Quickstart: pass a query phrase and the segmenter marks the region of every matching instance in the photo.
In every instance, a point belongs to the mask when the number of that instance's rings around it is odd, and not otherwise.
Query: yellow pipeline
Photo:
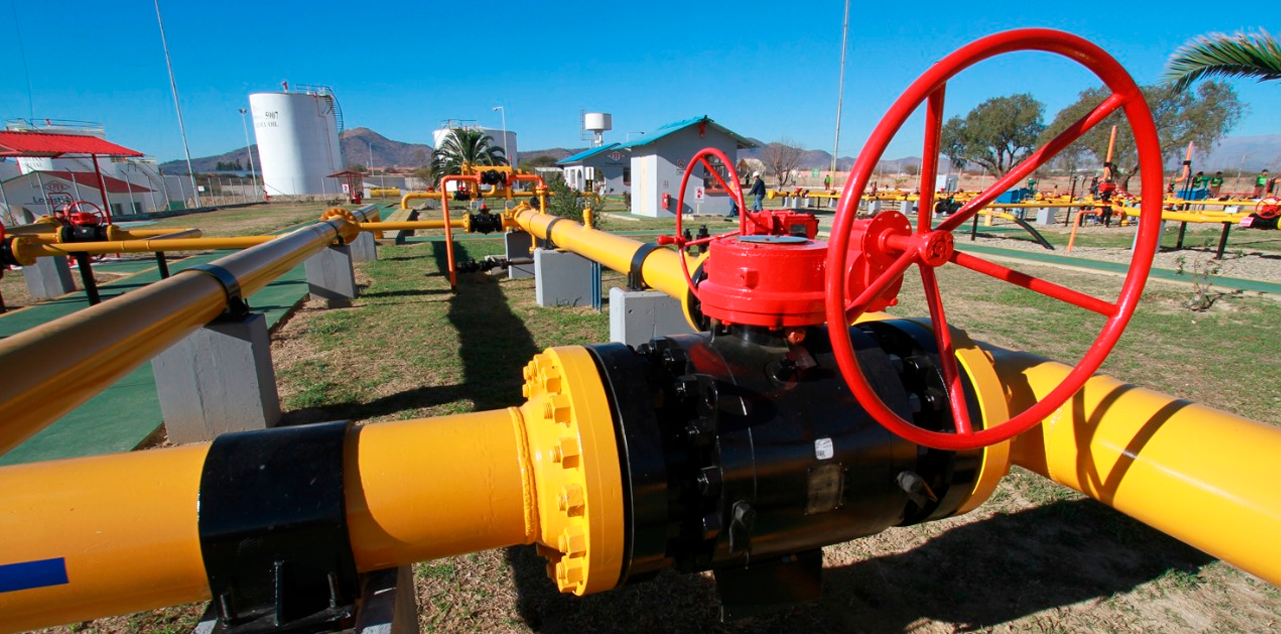
[[[347,520],[357,567],[364,571],[506,546],[539,543],[560,590],[583,595],[613,588],[619,581],[624,554],[624,517],[621,472],[607,397],[589,352],[579,346],[546,350],[525,368],[527,401],[522,407],[429,419],[372,424],[351,429],[346,441],[343,462]],[[64,558],[69,583],[0,594],[0,632],[16,631],[207,599],[209,595],[197,534],[200,472],[209,446],[203,445],[0,468],[0,557],[0,563]]]
[[[20,369],[0,384],[0,454],[8,451],[223,312],[227,298],[221,284],[210,275],[194,271],[184,271],[146,287],[0,340],[0,367]],[[340,216],[290,232],[267,243],[215,260],[212,264],[223,267],[236,278],[245,298],[323,249],[341,235],[347,241],[359,233],[357,227]],[[347,214],[360,221],[367,210]]]
[[[369,222],[359,223],[360,231],[384,231],[413,230],[440,229],[445,227],[445,220],[424,220],[420,221],[378,222]],[[450,224],[452,228],[466,229],[467,225],[467,219],[451,219]]]
[[[1098,375],[1094,377],[1050,419],[1017,439],[1011,453],[1015,463],[1085,494],[1144,523],[1271,582],[1281,586],[1281,508],[1275,485],[1281,478],[1281,429]],[[985,346],[994,356],[995,365],[1009,396],[1011,411],[1021,411],[1045,395],[1064,378],[1071,367],[1026,354]]]
[[[522,230],[542,239],[550,239],[559,247],[578,254],[620,273],[629,274],[632,258],[643,243],[609,233],[585,227],[581,224],[567,220],[556,222],[560,217],[540,213],[527,207],[515,209],[513,217],[515,222]],[[645,284],[672,297],[679,299],[686,305],[688,294],[688,287],[681,267],[680,254],[671,249],[657,249],[646,258],[641,269],[642,277]],[[694,258],[688,258],[691,271],[696,264]],[[556,225],[550,229],[552,235],[548,235],[548,228],[554,221]]]
[[[112,253],[130,253],[238,249],[243,249],[272,241],[277,236],[242,236],[230,237],[175,239],[168,239],[161,237],[152,239],[94,242],[76,243],[32,243],[23,238],[16,238],[12,244],[12,251],[16,260],[24,266],[34,264],[36,258],[41,257],[67,256],[77,253],[86,253],[93,255]]]
[[[1208,224],[1235,224],[1244,216],[1212,212],[1177,211],[1163,210],[1161,214],[1162,220],[1169,221]],[[1140,209],[1130,207],[1116,207],[1117,211],[1127,216],[1140,217]]]
[[[509,200],[519,197],[533,197],[539,194],[535,191],[522,191],[499,189],[489,191],[473,192],[471,196],[481,198],[505,198]],[[402,196],[400,209],[410,209],[409,201],[414,200],[438,200],[441,196],[441,192],[410,192]]]
[[[176,238],[197,238],[203,235],[201,230],[193,228],[133,230],[120,229],[118,225],[106,225],[107,241],[118,241],[152,239],[163,237]],[[62,237],[61,232],[56,230],[50,232],[17,234],[25,241],[29,243],[62,243]]]

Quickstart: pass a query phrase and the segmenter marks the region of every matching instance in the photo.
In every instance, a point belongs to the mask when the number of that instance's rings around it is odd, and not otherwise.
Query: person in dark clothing
[[[748,194],[754,197],[752,211],[758,212],[763,210],[763,200],[765,196],[765,186],[759,172],[753,172],[754,181]]]

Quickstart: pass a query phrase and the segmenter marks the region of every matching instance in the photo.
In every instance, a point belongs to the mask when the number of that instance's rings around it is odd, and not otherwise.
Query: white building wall
[[[631,160],[632,176],[632,213],[653,217],[669,217],[675,215],[668,211],[660,209],[661,193],[657,179],[658,171],[658,157],[652,152],[652,148],[644,148],[651,150],[647,153],[638,155],[634,154]],[[671,191],[672,198],[676,196],[677,191]]]

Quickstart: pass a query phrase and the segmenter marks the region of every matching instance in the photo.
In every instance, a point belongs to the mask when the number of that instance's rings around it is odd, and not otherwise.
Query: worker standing
[[[1220,194],[1220,190],[1224,181],[1222,171],[1217,171],[1213,177],[1209,180],[1210,194],[1211,197],[1218,197]]]
[[[1269,178],[1267,169],[1263,169],[1256,179],[1255,186],[1253,191],[1252,198],[1261,198],[1263,195],[1266,184],[1267,185]]]
[[[758,212],[763,210],[763,201],[765,194],[765,186],[759,171],[753,173],[754,180],[748,195],[754,196],[752,211]]]
[[[825,175],[824,182],[824,187],[825,191],[831,191],[831,177],[830,173]]]

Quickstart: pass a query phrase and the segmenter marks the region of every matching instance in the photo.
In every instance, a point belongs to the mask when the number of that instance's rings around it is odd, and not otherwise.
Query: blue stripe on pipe
[[[67,584],[68,580],[65,558],[49,559],[0,565],[0,593]]]

